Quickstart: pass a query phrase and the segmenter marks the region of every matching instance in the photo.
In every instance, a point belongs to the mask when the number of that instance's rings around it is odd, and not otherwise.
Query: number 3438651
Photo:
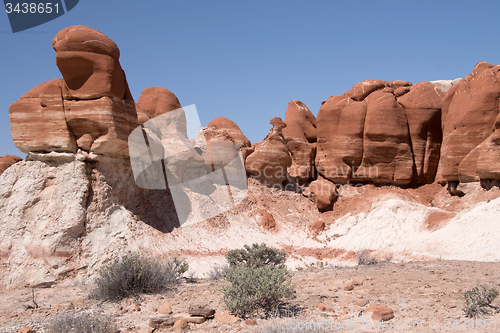
[[[40,14],[47,13],[45,14],[58,13],[59,11],[59,3],[18,3],[14,4],[10,3],[5,3],[7,14],[15,13],[22,14]]]

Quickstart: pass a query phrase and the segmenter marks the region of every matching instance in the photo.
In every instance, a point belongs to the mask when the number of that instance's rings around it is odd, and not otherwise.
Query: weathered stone
[[[196,309],[191,309],[188,311],[190,315],[195,316],[204,316],[202,317],[208,318],[213,317],[215,313],[215,310],[213,309],[199,308],[194,308]]]
[[[283,137],[285,138],[287,146],[292,158],[292,165],[288,168],[288,172],[291,177],[296,179],[300,182],[304,182],[313,177],[314,170],[315,144],[317,140],[316,119],[312,113],[305,104],[296,100],[288,102],[288,107],[285,113],[285,122],[286,126],[283,130]]]
[[[124,98],[127,87],[124,73],[119,63],[119,50],[115,43],[108,37],[94,29],[84,26],[70,26],[60,31],[54,38],[52,42],[53,47],[56,52],[56,63],[63,76],[67,89],[65,92],[65,99],[96,99],[104,96],[115,97],[120,99]]]
[[[356,300],[354,303],[355,306],[363,307],[368,304],[368,300],[364,299],[361,298],[361,299]]]
[[[239,318],[226,311],[227,312],[216,312],[215,315],[214,315],[217,320],[223,324],[234,324],[239,321],[241,321],[241,318]]]
[[[375,321],[386,321],[390,320],[394,318],[394,314],[392,309],[390,309],[387,305],[383,304],[376,306],[372,314],[371,319]]]
[[[163,327],[169,327],[174,325],[178,319],[173,317],[153,317],[155,318],[150,318],[149,325],[151,327],[157,329]]]
[[[479,62],[475,67],[472,73],[468,75],[450,89],[444,99],[442,108],[443,136],[443,141],[441,153],[442,176],[449,181],[471,181],[480,180],[477,171],[477,165],[481,149],[475,149],[491,136],[494,129],[494,125],[499,112],[500,87],[498,83],[500,76],[500,65],[494,66],[485,62]],[[484,163],[480,172],[484,173]],[[484,146],[487,150],[488,143]]]
[[[62,96],[62,90],[65,82],[61,79],[56,79],[51,81],[42,83],[26,93],[17,101],[12,104],[9,109],[9,113],[11,125],[11,131],[14,143],[23,153],[36,152],[48,152],[52,151],[63,152],[76,152],[77,148],[75,137],[66,123],[66,118]]]
[[[218,117],[210,122],[206,127],[214,127],[220,130],[226,131],[235,144],[242,148],[247,147],[251,147],[251,142],[245,136],[237,124],[230,120],[224,117]]]
[[[329,305],[323,303],[319,303],[318,308],[320,311],[327,312],[335,312],[335,309]]]
[[[338,193],[334,184],[320,176],[314,181],[310,184],[308,190],[310,199],[315,202],[318,209],[323,210],[331,209],[334,202],[336,201]]]
[[[282,134],[282,129],[287,125],[278,117],[274,117],[270,123],[274,126],[264,140],[255,145],[255,151],[248,156],[245,162],[245,167],[249,176],[255,178],[261,183],[268,186],[281,186],[283,181],[287,178],[287,169],[292,163],[291,157],[287,147],[286,142]]]
[[[397,99],[398,103],[404,107],[409,129],[416,172],[414,176],[414,182],[418,184],[432,183],[435,178],[439,161],[442,138],[441,119],[441,103],[445,93],[429,82],[421,82],[411,87],[408,93]]]
[[[172,92],[167,89],[159,87],[150,87],[143,90],[136,105],[143,111],[147,114],[148,120],[154,118],[171,111],[176,110],[181,108],[181,104],[177,98]],[[146,121],[140,121],[141,124]]]
[[[172,314],[173,311],[172,310],[170,305],[168,304],[163,304],[158,308],[158,312],[162,314]]]
[[[0,157],[0,175],[7,169],[14,164],[23,160],[22,158],[14,155],[7,155]]]

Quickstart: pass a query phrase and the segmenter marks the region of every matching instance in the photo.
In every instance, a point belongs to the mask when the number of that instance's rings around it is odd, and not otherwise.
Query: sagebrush
[[[259,315],[268,316],[277,309],[277,306],[293,295],[294,287],[291,283],[292,275],[284,266],[286,255],[284,251],[280,251],[268,247],[264,244],[254,244],[251,246],[245,245],[243,249],[229,251],[226,256],[230,266],[225,278],[232,284],[223,289],[224,298],[223,299],[228,309],[234,314],[242,318]]]
[[[227,273],[229,269],[229,266],[225,265],[220,265],[222,266],[217,266],[213,267],[211,271],[208,274],[208,278],[211,280],[220,280],[225,278]]]
[[[103,300],[117,301],[132,296],[137,296],[140,294],[149,294],[162,292],[172,288],[179,283],[180,277],[188,270],[188,264],[176,258],[163,262],[158,261],[142,257],[138,254],[130,254],[116,260],[99,271],[95,289],[91,291],[90,297]]]
[[[239,265],[243,265],[254,268],[261,267],[265,265],[269,265],[277,267],[281,267],[285,264],[286,253],[269,247],[265,243],[259,244],[256,243],[251,246],[245,245],[243,249],[230,250],[226,255],[226,258],[231,268]]]
[[[69,312],[53,319],[47,328],[47,333],[117,333],[117,327],[112,317],[100,314],[88,313],[77,313]]]
[[[463,310],[466,316],[470,318],[473,318],[479,315],[485,315],[490,314],[492,310],[500,313],[500,307],[494,306],[491,303],[499,296],[499,291],[494,288],[490,288],[485,285],[480,285],[482,286],[477,286],[470,290],[464,291],[465,302],[465,306]]]

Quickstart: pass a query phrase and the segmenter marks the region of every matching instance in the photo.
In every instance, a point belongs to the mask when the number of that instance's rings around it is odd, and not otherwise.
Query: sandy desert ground
[[[217,319],[210,319],[201,324],[189,324],[189,332],[263,332],[270,325],[288,328],[287,332],[308,332],[307,326],[321,323],[326,332],[379,332],[402,331],[435,332],[498,332],[500,328],[500,314],[495,314],[469,322],[462,310],[464,303],[464,292],[482,283],[500,290],[500,262],[436,261],[399,263],[387,262],[351,267],[312,267],[294,272],[293,282],[296,287],[296,297],[288,306],[296,310],[295,314],[283,313],[291,317],[265,319],[257,318],[255,327],[240,320],[233,324],[223,324]],[[167,303],[171,308],[174,316],[187,312],[192,307],[202,307],[214,309],[218,312],[225,311],[221,289],[229,283],[224,280],[199,279],[192,281],[185,281],[176,289],[161,295],[146,295],[139,299],[129,299],[114,303],[90,300],[86,297],[94,285],[56,286],[49,288],[35,288],[35,299],[40,308],[25,310],[26,305],[32,305],[32,287],[0,292],[0,333],[16,333],[23,328],[31,326],[38,332],[47,332],[43,329],[52,320],[66,311],[100,311],[114,316],[121,332],[153,332],[148,326],[150,318],[160,316],[158,309]],[[371,303],[385,304],[393,310],[395,316],[380,329],[380,322],[372,322],[369,309]],[[348,292],[343,288],[354,279],[363,283]],[[331,306],[335,311],[320,311],[317,306],[321,303]],[[353,304],[362,298],[369,303],[362,307]],[[485,324],[485,319],[489,320],[490,328],[473,328]],[[500,299],[496,299],[494,305],[500,305]]]

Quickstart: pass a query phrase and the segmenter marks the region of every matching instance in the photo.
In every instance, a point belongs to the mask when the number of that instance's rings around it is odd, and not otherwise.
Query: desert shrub
[[[477,286],[470,290],[464,291],[465,302],[465,306],[463,310],[466,316],[470,318],[476,317],[478,315],[485,315],[490,313],[491,309],[493,309],[499,312],[500,308],[492,305],[493,300],[499,295],[499,291],[494,288],[489,288],[485,285],[481,285],[480,287]]]
[[[213,267],[211,271],[208,274],[208,278],[211,280],[220,280],[225,278],[228,270],[230,268],[226,265],[220,265]]]
[[[377,263],[378,261],[374,258],[369,250],[360,250],[362,251],[358,252],[358,265],[372,265]]]
[[[178,284],[181,276],[188,268],[188,264],[175,258],[163,263],[153,260],[144,258],[137,254],[131,254],[123,257],[102,268],[96,281],[96,288],[90,292],[90,297],[98,299],[116,301],[132,296],[162,292],[171,288]]]
[[[69,312],[53,319],[47,328],[47,333],[117,333],[117,328],[112,317],[103,315],[88,313],[73,313]]]
[[[259,245],[255,243],[251,246],[245,245],[243,249],[230,250],[226,255],[226,259],[231,267],[242,265],[255,268],[267,265],[278,267],[283,267],[285,261],[286,253],[269,247],[263,243]]]
[[[294,287],[291,283],[292,274],[283,267],[277,267],[269,265],[265,265],[261,267],[248,267],[244,265],[231,268],[227,273],[226,278],[233,285],[223,288],[224,297],[223,299],[228,309],[234,314],[243,318],[252,315],[258,315],[260,310],[266,316],[276,309],[278,305],[293,294]]]

